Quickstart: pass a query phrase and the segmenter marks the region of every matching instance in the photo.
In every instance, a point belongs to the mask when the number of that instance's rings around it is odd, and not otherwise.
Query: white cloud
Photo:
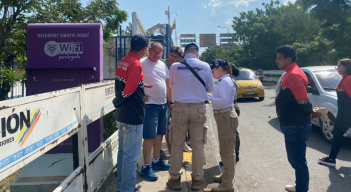
[[[225,23],[227,25],[233,24],[232,23],[232,19],[228,19]]]
[[[215,14],[215,9],[212,8],[212,12],[211,15],[214,16]]]
[[[206,9],[207,9],[207,5],[205,4],[200,4]]]
[[[247,0],[238,0],[240,1],[236,1],[232,3],[236,6],[234,7],[239,7],[241,5],[248,7],[249,5],[249,1]]]
[[[297,1],[295,0],[284,0],[283,4],[286,5],[288,5],[289,2],[293,4]]]
[[[211,7],[222,7],[222,3],[223,5],[222,0],[210,0],[209,4],[207,4]]]

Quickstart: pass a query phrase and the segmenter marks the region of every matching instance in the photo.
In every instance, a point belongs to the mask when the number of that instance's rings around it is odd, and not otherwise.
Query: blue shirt
[[[236,92],[235,86],[229,74],[226,74],[219,79],[218,83],[214,88],[213,94],[212,96],[208,96],[208,101],[209,99],[212,103],[212,106],[214,110],[218,110],[223,109],[230,107],[234,105],[234,99]]]
[[[172,64],[170,68],[170,81],[172,88],[172,100],[182,103],[199,103],[204,102],[207,98],[207,92],[213,92],[213,79],[211,70],[209,64],[205,62],[199,60],[195,55],[191,54],[187,54],[184,58],[185,58],[188,64],[196,71],[206,84],[206,89],[201,83],[187,67],[179,62]]]

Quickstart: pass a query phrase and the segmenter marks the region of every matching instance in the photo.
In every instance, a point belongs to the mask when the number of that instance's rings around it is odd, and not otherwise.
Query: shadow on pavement
[[[213,179],[214,176],[217,175],[221,174],[220,169],[219,170],[218,166],[213,166],[215,167],[209,167],[211,168],[204,169],[204,174],[206,182],[206,186],[207,185],[214,183],[215,183]]]
[[[329,177],[331,184],[328,188],[326,192],[336,192],[349,191],[351,188],[351,167],[340,167],[340,169],[336,169],[333,167],[328,167],[330,172],[329,175]],[[340,183],[340,178],[342,178],[346,181],[350,181],[345,183]],[[343,184],[345,185],[342,185]]]
[[[327,156],[329,153],[331,148],[331,144],[327,143],[323,138],[322,135],[321,128],[316,126],[313,126],[310,139],[309,139],[307,143],[307,147],[314,149],[323,153]],[[351,153],[351,139],[345,138],[343,140],[343,144],[340,152],[338,155],[337,159],[348,161],[350,160],[347,154],[347,153]],[[274,118],[268,121],[268,123],[275,129],[281,133],[280,124],[278,118]]]

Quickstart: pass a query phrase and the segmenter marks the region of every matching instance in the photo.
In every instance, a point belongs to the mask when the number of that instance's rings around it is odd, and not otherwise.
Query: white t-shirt
[[[190,67],[192,67],[198,74],[202,78],[206,85],[206,89],[202,84],[187,67],[179,62],[172,64],[170,70],[170,80],[172,87],[172,94],[173,100],[182,103],[199,103],[204,102],[207,98],[207,92],[213,92],[213,79],[211,70],[209,64],[199,60],[195,55],[191,54],[187,54],[184,58],[185,58]]]
[[[212,106],[214,110],[218,110],[223,109],[230,107],[234,105],[234,99],[236,92],[235,86],[229,74],[226,74],[219,79],[218,83],[214,88],[212,96],[208,96],[208,101],[209,99],[212,103]]]
[[[142,65],[143,72],[144,78],[144,83],[147,84],[152,84],[155,86],[152,88],[144,88],[145,94],[150,96],[149,101],[145,103],[147,104],[163,104],[167,103],[166,93],[167,89],[166,83],[166,79],[169,79],[169,71],[166,64],[160,60],[156,63],[151,61],[150,59],[146,57],[147,58],[142,58],[140,61]]]

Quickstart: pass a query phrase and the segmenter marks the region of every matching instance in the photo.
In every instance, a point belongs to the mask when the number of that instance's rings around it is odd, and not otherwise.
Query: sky
[[[171,18],[170,24],[172,25],[175,18],[176,24],[177,42],[175,42],[175,32],[173,32],[172,38],[175,44],[179,46],[180,44],[179,38],[181,34],[196,34],[196,37],[199,38],[199,34],[216,33],[218,37],[220,33],[228,33],[227,28],[219,28],[216,26],[229,27],[229,33],[233,33],[232,22],[233,17],[238,16],[240,12],[244,12],[258,8],[263,8],[262,3],[269,3],[271,0],[117,0],[120,9],[127,11],[128,15],[128,21],[121,24],[124,30],[132,20],[132,12],[136,12],[143,24],[145,30],[146,30],[159,23],[164,24],[168,23],[168,18],[165,12],[170,5]],[[281,0],[282,3],[286,3],[289,1],[296,1],[294,0]],[[204,51],[207,48],[200,48],[200,53]],[[82,3],[89,1],[87,0],[82,0]],[[199,44],[199,39],[197,39],[197,44]],[[219,38],[216,43],[219,44]]]

